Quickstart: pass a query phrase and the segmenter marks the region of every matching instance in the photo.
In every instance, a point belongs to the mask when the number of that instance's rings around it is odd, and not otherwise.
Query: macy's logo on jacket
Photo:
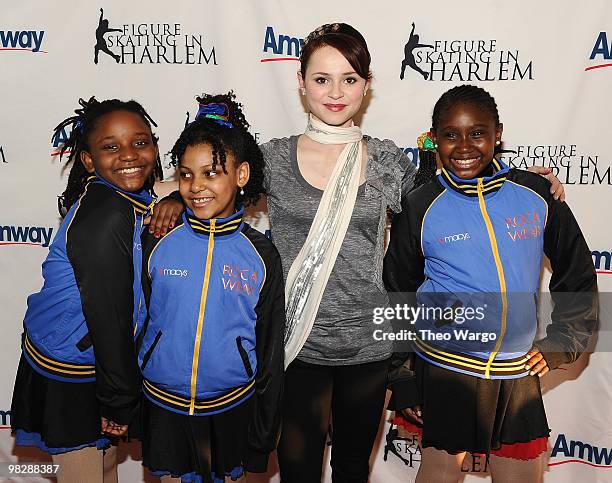
[[[173,268],[163,268],[159,267],[157,270],[158,274],[162,276],[166,276],[187,277],[188,275],[188,270],[179,269]]]
[[[443,245],[454,242],[468,240],[470,239],[470,236],[468,232],[463,233],[455,234],[452,235],[441,237],[438,240],[441,245]]]

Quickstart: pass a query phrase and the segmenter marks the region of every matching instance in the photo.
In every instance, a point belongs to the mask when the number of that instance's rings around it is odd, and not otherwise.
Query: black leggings
[[[364,483],[368,481],[370,456],[377,433],[385,398],[387,374],[389,365],[388,360],[349,366],[327,366],[311,364],[296,360],[291,363],[286,372],[283,401],[283,425],[278,450],[281,483],[315,483],[321,481],[323,458],[331,411],[333,422],[331,460],[333,483]]]

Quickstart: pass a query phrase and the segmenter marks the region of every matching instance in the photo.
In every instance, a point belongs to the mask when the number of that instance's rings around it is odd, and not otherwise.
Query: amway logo
[[[419,167],[419,151],[418,147],[414,147],[409,146],[400,148],[409,158],[411,162],[415,167]]]
[[[0,51],[26,51],[34,53],[48,53],[45,51],[40,50],[45,32],[46,31],[18,31],[20,30],[10,31],[0,30]]]
[[[161,275],[166,276],[170,276],[187,277],[188,275],[188,270],[174,269],[162,268],[158,268],[158,273]]]
[[[60,153],[63,146],[69,139],[72,131],[72,127],[66,126],[55,132],[52,137],[51,157],[59,156]],[[72,152],[69,150],[65,150],[64,155],[68,156]]]
[[[38,245],[44,247],[48,247],[51,241],[51,236],[54,228],[19,226],[5,225],[7,226],[0,226],[0,245]]]
[[[272,26],[268,26],[266,30],[263,49],[264,53],[276,55],[278,57],[269,57],[261,59],[261,62],[283,61],[292,60],[298,62],[304,40],[305,39],[279,34],[277,37]]]
[[[605,31],[601,31],[596,40],[589,59],[594,60],[597,58],[601,57],[602,60],[607,61],[612,60],[612,43],[608,43],[607,34]],[[596,69],[608,67],[612,67],[612,63],[608,62],[609,63],[603,63],[586,67],[584,70],[588,71]]]
[[[602,274],[612,274],[612,251],[592,251],[592,255],[595,268],[597,273]]]
[[[549,462],[549,466],[554,466],[571,463],[578,463],[603,468],[612,468],[612,448],[603,448],[579,441],[570,439],[569,444],[564,434],[559,434],[551,453],[551,459],[556,457],[563,456],[574,459],[556,462]]]
[[[11,425],[11,413],[10,411],[6,411],[0,410],[0,429],[10,429]]]

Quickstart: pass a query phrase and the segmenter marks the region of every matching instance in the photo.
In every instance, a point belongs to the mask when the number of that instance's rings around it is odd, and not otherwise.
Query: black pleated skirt
[[[541,438],[546,438],[550,434],[541,393],[539,377],[531,376],[515,379],[483,379],[451,371],[429,363],[417,356],[415,363],[418,387],[422,398],[422,411],[423,425],[422,446],[444,450],[450,453],[466,452],[488,454],[504,445],[529,442]]]
[[[75,383],[59,381],[44,376],[35,371],[22,355],[19,363],[11,406],[11,427],[16,436],[16,443],[20,445],[35,446],[52,454],[61,453],[89,446],[96,446],[102,448],[110,444],[110,440],[101,434],[101,420],[95,390],[95,382]]]
[[[183,481],[196,481],[196,477],[200,477],[205,482],[222,482],[224,477],[234,480],[239,478],[244,472],[243,466],[246,450],[248,428],[254,409],[254,396],[239,405],[222,413],[205,416],[191,416],[173,412],[156,405],[144,397],[142,403],[142,443],[143,463],[154,475],[159,476],[170,474],[175,477],[181,476]]]

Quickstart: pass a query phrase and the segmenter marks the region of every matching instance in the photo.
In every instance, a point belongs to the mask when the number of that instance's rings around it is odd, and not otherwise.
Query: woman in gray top
[[[392,343],[373,339],[373,328],[387,330],[384,324],[373,326],[373,308],[386,306],[388,298],[382,282],[382,266],[387,209],[401,211],[401,197],[412,188],[416,170],[408,158],[393,142],[364,136],[353,121],[370,86],[370,57],[364,37],[348,24],[337,23],[321,26],[307,37],[302,50],[298,79],[301,92],[310,113],[308,125],[303,135],[273,140],[261,146],[266,161],[268,201],[273,240],[281,255],[287,287],[286,373],[283,406],[283,428],[278,451],[281,480],[286,483],[320,481],[325,443],[330,420],[333,424],[331,464],[334,482],[366,482],[369,474],[369,459],[383,409]],[[153,222],[153,231],[164,233],[162,223]],[[172,216],[162,216],[168,224]]]
[[[369,51],[361,34],[347,24],[323,25],[307,37],[302,50],[298,82],[311,116],[305,135],[273,140],[262,146],[267,168],[268,204],[273,240],[281,255],[285,277],[288,312],[286,344],[296,346],[286,353],[286,372],[283,411],[283,428],[278,451],[282,482],[320,482],[325,443],[330,417],[333,421],[332,468],[334,481],[366,482],[369,474],[369,459],[384,403],[389,359],[392,353],[392,343],[373,340],[373,308],[387,306],[388,300],[382,281],[382,266],[387,208],[399,212],[402,194],[410,190],[416,170],[407,157],[393,142],[362,136],[352,121],[368,92],[371,77]],[[343,163],[343,152],[349,143],[358,145],[360,157],[354,160],[355,195],[332,203],[324,210],[322,198],[342,182],[334,177],[334,169]],[[306,315],[299,313],[300,297],[320,298],[309,329]],[[341,238],[335,253],[324,245],[302,254],[335,229]],[[335,135],[355,129],[357,138],[339,144],[326,142],[330,129]],[[345,220],[344,230],[327,221],[324,229],[314,230],[316,216],[329,220],[335,216]],[[324,277],[325,264],[330,272],[316,294],[315,279]],[[317,253],[331,251],[327,260],[317,260]],[[301,332],[301,343],[291,344],[293,334]],[[302,273],[313,265],[311,277]],[[338,206],[343,203],[347,207],[343,213]]]

